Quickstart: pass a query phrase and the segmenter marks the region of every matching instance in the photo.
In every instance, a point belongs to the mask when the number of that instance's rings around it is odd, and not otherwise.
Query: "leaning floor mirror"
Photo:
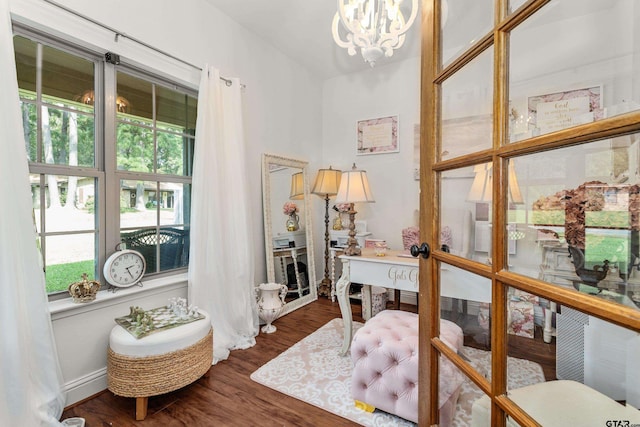
[[[317,294],[312,232],[311,201],[309,190],[309,180],[306,161],[269,154],[263,154],[262,172],[263,176],[263,200],[267,278],[270,283],[279,283],[287,286],[286,304],[281,315],[286,314],[317,299]]]

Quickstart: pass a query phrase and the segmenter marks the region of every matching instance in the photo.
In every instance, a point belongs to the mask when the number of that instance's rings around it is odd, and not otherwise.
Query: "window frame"
[[[36,129],[38,142],[37,149],[37,161],[28,161],[29,174],[54,175],[95,178],[95,253],[94,257],[95,277],[106,288],[102,270],[106,260],[117,248],[121,240],[120,215],[120,184],[122,179],[131,179],[157,182],[168,182],[191,186],[192,180],[193,150],[185,151],[184,157],[189,163],[189,168],[184,175],[175,175],[163,173],[147,173],[117,170],[117,115],[114,96],[105,96],[109,92],[116,93],[117,86],[116,75],[119,70],[151,83],[195,98],[197,103],[198,91],[185,85],[147,69],[140,65],[123,61],[117,65],[105,61],[104,54],[17,22],[13,22],[13,36],[20,36],[39,44],[94,62],[94,167],[47,164],[42,158],[42,131],[41,114],[37,114]],[[43,209],[39,218],[33,219],[40,222],[41,230],[36,234],[43,243],[43,264],[46,269],[46,237],[85,234],[90,230],[76,230],[47,232],[45,213]],[[144,275],[145,279],[183,274],[187,271],[187,266]],[[36,78],[36,100],[26,100],[38,109],[43,106],[40,70]],[[60,291],[48,295],[50,301],[71,297],[66,292]],[[184,223],[180,225],[188,229],[190,224],[188,212],[186,212]],[[155,225],[156,229],[166,227],[162,225],[158,216]],[[195,145],[195,128],[190,136]],[[157,143],[154,149],[154,166],[156,162]],[[158,130],[154,122],[154,133]],[[74,278],[69,278],[70,284]]]

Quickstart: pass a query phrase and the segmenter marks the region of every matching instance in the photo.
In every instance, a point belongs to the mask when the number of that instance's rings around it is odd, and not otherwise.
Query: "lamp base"
[[[361,249],[357,245],[355,225],[355,218],[356,212],[354,208],[354,203],[350,203],[349,217],[350,221],[349,226],[349,237],[347,241],[347,247],[344,253],[348,256],[357,256],[361,255]]]
[[[353,246],[354,247],[350,246],[345,249],[345,255],[350,256],[360,256],[361,254],[361,250],[359,247]]]
[[[318,292],[318,296],[323,296],[330,297],[331,281],[329,278],[324,278],[321,282],[319,286]]]

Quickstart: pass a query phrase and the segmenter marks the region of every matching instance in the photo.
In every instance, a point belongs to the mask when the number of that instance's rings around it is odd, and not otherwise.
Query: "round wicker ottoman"
[[[207,373],[212,364],[213,352],[213,333],[209,315],[200,309],[205,318],[197,321],[159,332],[137,339],[117,324],[110,333],[107,363],[107,375],[108,389],[119,396],[136,398],[136,420],[142,420],[146,418],[148,397],[171,392],[192,383]]]

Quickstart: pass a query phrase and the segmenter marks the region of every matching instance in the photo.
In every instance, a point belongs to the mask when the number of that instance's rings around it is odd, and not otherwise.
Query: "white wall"
[[[402,229],[412,225],[418,225],[415,213],[419,206],[419,181],[414,180],[413,172],[414,150],[414,125],[419,124],[420,96],[420,61],[418,57],[384,66],[382,61],[375,69],[342,76],[325,81],[323,89],[323,168],[331,165],[334,169],[349,170],[355,162],[358,169],[366,170],[376,203],[356,205],[356,219],[366,220],[368,229],[373,233],[373,238],[384,239],[392,249],[402,249]],[[356,121],[382,117],[399,115],[399,153],[356,155]],[[316,235],[322,237],[324,224],[316,220],[319,226]]]
[[[266,280],[262,216],[261,179],[261,153],[267,152],[309,159],[312,163],[311,171],[318,168],[321,155],[321,83],[306,69],[234,22],[203,0],[185,0],[178,2],[159,0],[88,2],[81,0],[60,0],[63,5],[199,67],[208,63],[220,69],[223,76],[238,77],[246,87],[243,93],[245,116],[245,136],[248,148],[248,173],[251,184],[251,230],[256,284]],[[114,301],[93,304],[82,308],[59,306],[52,319],[65,383],[69,392],[67,406],[106,388],[105,369],[108,334],[114,323],[112,318],[127,314],[129,305],[135,304],[147,309],[162,305],[171,296],[187,296],[184,279],[176,285],[158,293],[150,290],[137,294],[135,301],[118,298]],[[42,30],[82,44],[102,52],[112,51],[145,67],[197,88],[199,81],[199,71],[149,50],[125,38],[114,41],[114,34],[40,0],[9,0],[13,18]]]

